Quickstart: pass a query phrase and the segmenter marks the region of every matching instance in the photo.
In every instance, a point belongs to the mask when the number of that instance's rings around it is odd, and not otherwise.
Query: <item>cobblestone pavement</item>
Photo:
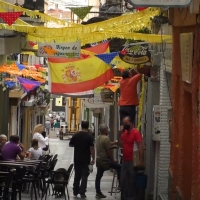
[[[64,140],[60,140],[56,137],[54,133],[53,132],[51,133],[50,146],[51,154],[58,154],[58,161],[55,169],[60,168],[65,168],[67,169],[70,164],[73,163],[73,148],[69,147],[69,138],[65,136]],[[115,199],[115,194],[114,193],[112,197],[109,193],[111,189],[111,187],[113,176],[112,172],[108,171],[106,171],[103,176],[101,184],[102,192],[107,196],[106,200],[114,200],[114,199],[118,200],[120,199],[120,195],[118,192]],[[87,193],[86,191],[87,198],[85,199],[95,200],[95,184],[96,168],[94,165],[94,169],[92,175],[91,173],[88,180],[88,184]],[[73,174],[70,180],[69,187],[70,199],[72,200],[76,200],[80,199],[80,196],[76,197],[73,196],[72,185],[73,187]],[[22,196],[22,200],[30,200],[30,194],[27,194],[23,193]],[[55,198],[56,197],[48,196],[47,198],[48,200],[55,199]],[[56,198],[61,200],[65,199],[62,197],[60,198]],[[37,199],[41,199],[41,196],[40,198]]]

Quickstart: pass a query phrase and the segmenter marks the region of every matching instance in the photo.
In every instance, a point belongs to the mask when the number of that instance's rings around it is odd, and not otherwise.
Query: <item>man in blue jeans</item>
[[[117,170],[118,178],[119,182],[120,181],[121,165],[117,163],[117,160],[114,160],[111,148],[111,146],[117,144],[118,142],[119,141],[111,142],[108,136],[108,126],[105,124],[101,124],[99,128],[100,132],[100,134],[96,140],[96,148],[97,154],[96,159],[97,173],[95,181],[96,197],[97,198],[106,198],[106,196],[101,192],[100,185],[101,179],[103,176],[104,171],[108,170],[111,168]]]

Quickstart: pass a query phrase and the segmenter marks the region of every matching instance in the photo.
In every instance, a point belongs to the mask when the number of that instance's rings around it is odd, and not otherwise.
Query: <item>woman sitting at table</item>
[[[38,146],[38,140],[37,139],[33,139],[32,142],[31,148],[29,150],[29,158],[32,159],[39,159],[40,156],[42,156],[43,152],[41,147]]]
[[[46,142],[50,141],[49,140],[49,136],[48,136],[44,138],[42,134],[41,134],[45,129],[43,125],[41,124],[39,124],[35,126],[33,131],[34,135],[33,133],[33,139],[37,139],[38,141],[38,146],[42,148],[42,149],[46,147]]]
[[[23,160],[25,156],[25,153],[23,144],[20,143],[20,140],[18,135],[11,135],[10,138],[10,142],[6,143],[2,149],[1,152],[2,160],[8,161],[15,160],[16,160],[16,159],[18,155],[20,159]]]

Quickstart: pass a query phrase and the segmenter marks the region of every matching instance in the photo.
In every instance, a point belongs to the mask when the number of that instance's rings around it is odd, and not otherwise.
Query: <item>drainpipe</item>
[[[9,114],[10,116],[9,109],[9,90],[7,89],[4,91],[3,92],[3,87],[1,83],[0,88],[0,106],[1,110],[0,115],[0,133],[3,134],[7,135],[8,137],[9,127]],[[5,64],[7,61],[7,56],[5,55],[0,55],[0,65]]]

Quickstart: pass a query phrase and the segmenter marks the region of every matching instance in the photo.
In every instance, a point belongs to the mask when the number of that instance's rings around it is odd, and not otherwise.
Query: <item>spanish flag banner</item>
[[[64,58],[48,58],[49,70],[49,79],[50,77],[49,84],[51,93],[56,94],[70,93],[81,92],[89,90],[91,90],[102,85],[106,82],[113,78],[114,76],[112,69],[112,68],[100,59],[95,56],[90,56],[86,58],[82,57],[78,59],[69,59],[71,60]]]

